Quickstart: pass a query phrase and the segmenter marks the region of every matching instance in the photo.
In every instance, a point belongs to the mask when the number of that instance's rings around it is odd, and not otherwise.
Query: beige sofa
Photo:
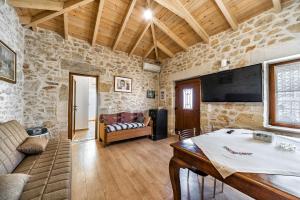
[[[20,199],[24,200],[35,199],[71,199],[71,150],[70,141],[61,139],[50,139],[45,151],[41,154],[37,155],[27,156],[15,149],[28,137],[28,136],[23,127],[16,121],[10,121],[0,125],[0,175],[11,173],[22,173],[30,175],[29,180],[25,186]]]

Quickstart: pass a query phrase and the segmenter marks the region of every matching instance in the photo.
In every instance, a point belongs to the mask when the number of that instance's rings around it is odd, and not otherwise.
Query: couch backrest
[[[14,121],[9,121],[5,123],[0,124],[0,175],[4,174],[11,173],[23,159],[26,156],[15,149],[28,137],[28,135],[23,127],[17,121],[13,120]]]
[[[136,122],[139,117],[143,117],[145,115],[141,112],[136,113],[124,112],[120,112],[122,113],[110,114],[101,114],[100,117],[100,122],[103,123],[107,124],[122,123],[129,123]]]

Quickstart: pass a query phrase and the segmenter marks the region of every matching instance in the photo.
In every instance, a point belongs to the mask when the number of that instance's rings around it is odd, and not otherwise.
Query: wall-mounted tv
[[[237,69],[225,71],[213,74],[206,75],[201,77],[202,99],[203,102],[262,102],[262,64],[257,64],[255,65],[249,66]]]

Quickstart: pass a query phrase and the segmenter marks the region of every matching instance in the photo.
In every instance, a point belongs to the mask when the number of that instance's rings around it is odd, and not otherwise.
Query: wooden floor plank
[[[166,139],[155,142],[147,138],[143,138],[120,142],[110,145],[104,149],[98,141],[93,140],[82,142],[73,142],[72,147],[72,199],[79,200],[90,200],[94,199],[107,200],[173,200],[172,189],[169,177],[168,167],[169,161],[172,156],[172,149],[169,144],[177,141],[177,137],[171,137]],[[187,170],[183,169],[181,173],[182,199],[192,200],[196,200],[200,199],[201,178],[191,172],[189,176],[189,182],[187,182]],[[243,200],[252,199],[228,186],[225,186],[223,194],[220,192],[222,183],[218,182],[216,200]],[[213,199],[213,177],[205,177],[205,199]]]

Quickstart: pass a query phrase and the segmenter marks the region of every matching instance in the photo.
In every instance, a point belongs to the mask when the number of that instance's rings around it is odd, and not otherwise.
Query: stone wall
[[[17,14],[15,13],[14,9],[9,6],[3,2],[0,2],[0,40],[2,41],[14,51],[16,52],[17,56],[17,83],[15,84],[10,83],[0,80],[0,122],[4,122],[10,120],[15,119],[22,123],[23,121],[23,100],[22,96],[23,86],[23,74],[22,69],[24,57],[24,33],[23,29],[19,23]]]
[[[69,72],[91,75],[95,75],[99,77],[98,93],[99,101],[99,113],[114,113],[124,111],[145,111],[151,108],[156,108],[158,103],[156,99],[146,99],[146,91],[149,89],[158,90],[158,73],[144,72],[142,68],[143,59],[139,57],[130,57],[125,53],[112,51],[108,48],[100,46],[92,47],[86,42],[72,38],[66,42],[60,35],[50,31],[41,29],[37,32],[33,32],[28,29],[25,34],[25,62],[23,71],[25,76],[24,93],[24,121],[26,126],[44,125],[52,130],[53,133],[67,130],[67,123],[69,83]],[[126,93],[114,92],[113,84],[114,82],[114,76],[122,76],[132,78],[133,85],[133,89],[132,93]]]
[[[174,57],[163,62],[163,68],[160,77],[160,88],[166,90],[166,101],[160,102],[160,106],[164,106],[168,108],[169,112],[169,132],[173,134],[175,125],[174,111],[175,95],[174,87],[175,81],[186,79],[224,70],[227,70],[221,68],[220,61],[225,58],[230,60],[231,63],[229,69],[237,68],[252,64],[260,63],[266,60],[295,54],[300,52],[300,1],[292,1],[285,4],[283,9],[280,13],[276,13],[271,10],[265,12],[239,25],[238,30],[235,31],[229,30],[210,37],[209,44],[199,43],[189,48],[187,52],[178,53]],[[263,103],[201,103],[201,126],[205,131],[209,131],[212,126],[219,128],[227,126],[242,127],[262,128],[263,124]]]

